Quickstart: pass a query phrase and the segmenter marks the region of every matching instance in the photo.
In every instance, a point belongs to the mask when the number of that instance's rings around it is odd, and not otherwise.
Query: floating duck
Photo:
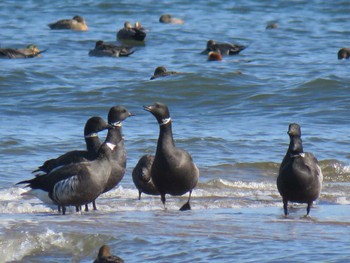
[[[127,20],[124,24],[124,27],[117,32],[117,39],[123,41],[127,40],[126,41],[130,40],[135,41],[140,41],[138,42],[144,41],[144,40],[146,36],[146,32],[144,30],[131,26],[133,25],[129,22]]]
[[[89,55],[91,56],[104,57],[117,57],[128,56],[134,53],[134,50],[132,50],[132,47],[124,46],[118,46],[113,44],[107,43],[101,40],[100,40],[96,42],[95,47],[94,49],[89,51]]]
[[[184,20],[183,20],[179,18],[173,18],[172,15],[168,14],[164,14],[160,16],[159,21],[160,23],[175,24],[184,24]]]
[[[167,69],[163,66],[159,66],[155,69],[154,74],[150,79],[151,80],[161,77],[163,77],[168,76],[181,74],[181,72],[171,71],[167,71]]]
[[[222,60],[222,56],[220,52],[212,51],[208,53],[208,61],[220,61]]]
[[[238,53],[246,48],[246,46],[234,44],[219,42],[217,42],[213,40],[209,40],[207,43],[206,49],[201,52],[201,54],[207,54],[212,51],[220,52],[222,56],[223,55],[233,55],[240,54]]]
[[[31,44],[24,48],[20,49],[6,48],[0,48],[0,58],[16,59],[17,58],[26,58],[41,57],[41,55],[39,55],[47,50],[40,51],[37,47],[36,45]]]
[[[118,256],[112,255],[110,251],[110,247],[108,245],[104,245],[100,247],[97,258],[95,259],[93,263],[123,263],[124,261],[123,259]]]
[[[59,20],[55,22],[48,25],[51,29],[55,30],[68,29],[79,31],[88,31],[88,27],[84,18],[80,16],[75,16],[71,19],[65,19]]]
[[[350,55],[350,48],[341,48],[338,52],[338,59],[349,59]]]

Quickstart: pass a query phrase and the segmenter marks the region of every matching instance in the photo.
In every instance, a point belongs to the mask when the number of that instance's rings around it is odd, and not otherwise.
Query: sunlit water
[[[113,252],[129,262],[347,262],[350,255],[348,235],[350,222],[349,131],[348,118],[350,112],[348,60],[337,60],[337,49],[348,45],[348,15],[350,4],[345,1],[299,1],[277,2],[252,0],[231,2],[215,1],[181,1],[165,2],[141,1],[137,3],[105,1],[28,1],[24,2],[2,1],[0,22],[2,30],[1,47],[22,47],[30,43],[37,44],[40,49],[48,49],[41,58],[21,60],[0,60],[0,113],[1,119],[0,140],[0,261],[47,262],[92,262],[101,244],[109,244]],[[137,116],[124,121],[123,130],[128,157],[127,171],[120,185],[97,200],[98,211],[76,213],[72,207],[65,216],[59,215],[55,207],[48,207],[36,198],[25,195],[27,189],[15,186],[18,181],[31,178],[31,172],[45,160],[74,149],[84,149],[83,126],[88,118],[96,115],[106,117],[109,107],[122,104]],[[160,198],[144,195],[140,202],[130,174],[140,156],[146,153],[154,153],[158,136],[158,127],[153,116],[142,110],[142,105],[149,105],[156,101],[165,102],[170,107],[176,144],[190,152],[201,172],[200,181],[192,196],[192,211],[177,211],[188,197],[167,197],[167,210],[163,209]],[[290,142],[286,131],[290,122],[298,122],[302,128],[304,150],[313,152],[320,162],[325,178],[321,196],[311,211],[311,218],[304,218],[306,205],[294,205],[287,220],[283,217],[282,202],[275,184],[279,166]],[[116,41],[116,32],[126,20],[133,23],[139,21],[149,30],[145,45],[136,47],[135,53],[126,58],[97,58],[87,56],[97,40]],[[206,62],[206,56],[200,55],[209,39],[238,43],[249,46],[237,56],[226,57],[220,62]],[[52,31],[46,25],[61,18],[70,18],[78,14],[85,18],[90,30],[86,32]],[[154,69],[160,65],[186,74],[150,81]],[[170,13],[185,20],[185,25],[167,25],[157,22],[162,13]],[[278,29],[264,30],[268,22],[278,22]]]

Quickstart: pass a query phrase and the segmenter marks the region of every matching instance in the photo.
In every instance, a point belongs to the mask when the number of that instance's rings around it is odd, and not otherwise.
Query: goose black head
[[[121,106],[115,106],[111,108],[110,109],[108,115],[108,123],[113,126],[121,126],[121,122],[125,120],[127,118],[131,116],[134,116],[134,114],[130,113],[125,107]]]
[[[168,108],[167,105],[164,104],[159,102],[157,102],[152,105],[148,106],[144,106],[144,109],[149,112],[152,113],[157,120],[160,125],[162,125],[166,124],[170,122],[170,113]]]
[[[108,129],[113,128],[113,127],[100,117],[96,117],[96,116],[88,119],[85,125],[84,132],[85,136],[91,134],[97,133],[106,129]]]

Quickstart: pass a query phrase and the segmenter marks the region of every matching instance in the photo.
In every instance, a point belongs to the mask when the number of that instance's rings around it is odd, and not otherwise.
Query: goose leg
[[[139,193],[138,200],[141,200],[141,196],[142,192],[140,190]]]
[[[164,208],[165,209],[166,209],[165,204],[166,201],[165,194],[161,194],[161,200],[163,204]]]
[[[288,200],[284,199],[283,200],[284,215],[287,216],[288,214]]]
[[[64,206],[62,206],[62,215],[65,215],[66,211],[66,207]]]
[[[95,210],[96,212],[97,209],[95,200],[92,202],[93,206],[93,210]]]
[[[89,211],[88,204],[85,204],[85,211],[88,212]]]
[[[309,216],[310,210],[311,210],[312,202],[311,202],[307,204],[307,212],[306,216]]]

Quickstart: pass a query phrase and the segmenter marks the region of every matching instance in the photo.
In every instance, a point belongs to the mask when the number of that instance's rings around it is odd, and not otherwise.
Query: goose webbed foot
[[[180,209],[180,211],[184,211],[191,210],[191,207],[189,201],[187,201]]]
[[[187,201],[180,209],[180,211],[184,211],[191,210],[190,201],[191,196],[192,192],[192,189],[189,193],[189,196]]]

